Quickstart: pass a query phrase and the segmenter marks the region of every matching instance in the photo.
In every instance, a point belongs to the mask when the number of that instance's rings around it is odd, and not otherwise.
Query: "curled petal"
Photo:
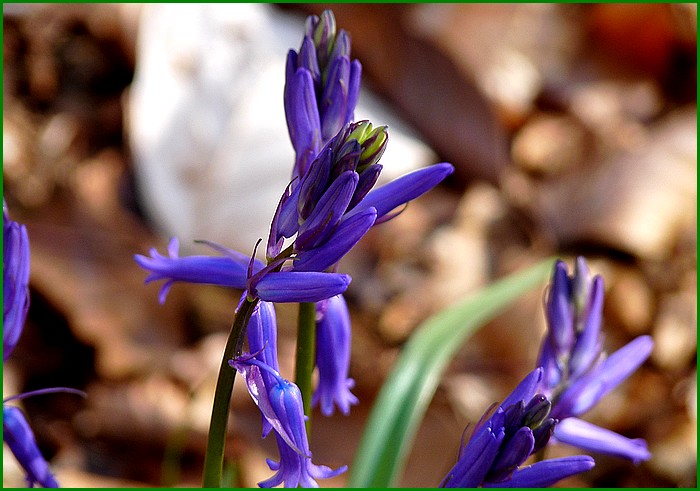
[[[33,433],[22,411],[16,407],[3,405],[3,438],[19,463],[25,471],[27,483],[31,488],[35,484],[53,488],[60,487],[49,468],[48,464],[41,454]]]
[[[566,418],[556,425],[553,436],[559,441],[586,450],[630,459],[636,464],[649,459],[651,455],[644,439],[630,439],[614,432],[576,418]]]
[[[290,138],[295,151],[299,153],[308,149],[318,150],[321,132],[320,121],[316,100],[313,77],[309,70],[300,67],[292,76],[287,78],[284,93],[284,104]]]
[[[594,467],[595,463],[591,457],[587,456],[574,456],[561,458],[545,460],[519,469],[514,472],[510,480],[494,483],[484,483],[484,487],[517,488],[541,488],[548,487],[563,479],[589,470]]]
[[[563,261],[557,261],[553,274],[547,299],[546,308],[547,321],[549,329],[548,334],[554,348],[557,357],[569,353],[573,346],[575,340],[574,323],[574,310],[571,301],[571,288],[566,265]]]
[[[277,272],[266,274],[249,290],[260,299],[270,302],[316,302],[343,293],[351,282],[351,276],[344,274],[332,273],[291,271],[292,272]]]
[[[454,171],[454,167],[448,163],[440,163],[411,172],[369,192],[365,197],[349,214],[359,213],[370,207],[376,208],[378,220],[396,208],[420,196],[433,188]]]

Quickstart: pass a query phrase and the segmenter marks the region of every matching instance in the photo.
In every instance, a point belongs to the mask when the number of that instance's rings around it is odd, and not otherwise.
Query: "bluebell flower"
[[[3,288],[4,292],[3,319],[3,364],[13,351],[21,335],[29,306],[29,289],[30,256],[28,235],[25,226],[11,220],[8,214],[6,205],[3,199],[3,223],[4,227],[3,244]],[[3,401],[3,440],[7,444],[26,474],[26,479],[29,486],[39,484],[45,487],[58,487],[58,484],[50,470],[48,464],[41,454],[34,435],[21,410],[6,404],[9,400],[20,398],[16,396]]]
[[[273,487],[282,484],[286,487],[318,487],[317,479],[335,477],[348,469],[346,465],[335,470],[313,463],[306,432],[301,393],[295,384],[281,377],[278,372],[266,364],[250,355],[244,355],[228,362],[243,376],[252,398],[270,425],[274,429],[280,457],[279,461],[267,460],[269,468],[276,472],[272,477],[257,484],[262,487]],[[266,380],[263,376],[263,372],[269,373],[270,378]]]
[[[592,277],[584,259],[580,256],[576,261],[573,275],[568,274],[566,264],[562,261],[556,262],[546,301],[546,314],[548,330],[541,348],[538,365],[544,368],[544,376],[540,390],[552,401],[552,416],[561,420],[554,433],[555,440],[584,449],[628,458],[636,463],[651,458],[644,439],[630,439],[575,418],[590,410],[605,395],[630,376],[649,356],[654,345],[650,336],[640,336],[609,356],[602,350],[603,338],[601,331],[604,289],[602,276],[598,275]]]
[[[354,111],[359,95],[361,72],[361,65],[359,61],[350,59],[351,45],[349,35],[342,29],[336,30],[335,18],[330,10],[326,10],[319,16],[312,15],[307,18],[305,34],[299,51],[289,50],[287,58],[284,94],[284,104],[289,134],[296,156],[293,177],[303,176],[323,145],[339,132],[343,126],[353,120]]]
[[[347,305],[342,295],[338,295],[316,304],[316,364],[319,376],[318,385],[313,395],[312,405],[320,405],[321,413],[327,416],[333,415],[335,405],[345,415],[349,414],[350,406],[359,403],[358,399],[350,392],[354,385],[354,380],[348,377],[350,361],[351,333],[351,323]]]
[[[543,369],[539,368],[529,374],[500,405],[489,418],[487,412],[475,428],[467,444],[462,448],[457,462],[443,480],[441,487],[547,487],[562,479],[591,469],[594,465],[593,459],[587,456],[578,456],[540,461],[529,466],[522,466],[532,453],[536,452],[546,445],[557,423],[550,415],[551,403],[545,396],[536,392],[542,378]]]
[[[194,283],[209,284],[247,290],[249,297],[274,302],[314,302],[345,291],[351,280],[349,276],[344,274],[311,272],[299,273],[284,272],[265,267],[261,261],[253,259],[238,252],[213,243],[204,242],[223,255],[209,256],[202,255],[179,257],[178,253],[179,243],[177,238],[172,238],[168,247],[168,256],[161,255],[154,247],[150,252],[151,256],[135,255],[135,261],[144,269],[150,272],[145,282],[164,280],[159,295],[160,303],[164,302],[173,283],[180,281]]]

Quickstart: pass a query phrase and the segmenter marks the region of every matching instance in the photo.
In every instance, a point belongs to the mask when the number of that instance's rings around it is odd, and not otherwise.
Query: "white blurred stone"
[[[269,224],[278,201],[290,178],[294,156],[286,126],[283,105],[285,58],[289,49],[298,49],[303,35],[303,18],[280,12],[270,5],[250,4],[150,4],[143,7],[137,51],[137,67],[130,93],[128,124],[139,193],[146,212],[163,236],[178,236],[186,249],[195,238],[212,240],[249,253],[258,238],[267,238]],[[401,128],[401,123],[366,92],[362,92],[355,119],[371,119],[374,124],[389,124],[391,141],[383,158],[385,180],[436,160],[431,150]]]

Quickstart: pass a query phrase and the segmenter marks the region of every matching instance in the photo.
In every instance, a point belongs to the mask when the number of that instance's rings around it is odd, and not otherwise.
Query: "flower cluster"
[[[458,461],[442,482],[442,487],[547,487],[566,477],[588,470],[594,466],[593,459],[587,456],[578,456],[540,461],[530,466],[520,467],[530,455],[542,449],[547,443],[558,421],[550,416],[551,404],[547,397],[536,392],[542,379],[542,369],[538,368],[529,374],[503,402],[489,418],[482,422],[475,428],[469,441],[461,451]]]
[[[333,471],[311,463],[299,388],[279,375],[276,350],[276,324],[273,302],[316,303],[316,365],[319,377],[312,401],[324,415],[331,415],[336,407],[345,415],[358,400],[351,392],[354,382],[349,376],[351,329],[347,305],[342,295],[352,279],[336,270],[339,262],[373,226],[393,218],[410,201],[432,189],[454,170],[452,164],[442,163],[412,172],[378,188],[374,188],[382,170],[379,161],[388,143],[388,129],[384,126],[375,127],[368,121],[353,121],[360,86],[361,64],[350,57],[350,38],[344,30],[337,30],[332,12],[324,11],[322,16],[309,16],[300,50],[288,52],[284,93],[285,114],[295,157],[291,181],[283,193],[272,221],[265,252],[266,262],[212,243],[204,242],[220,255],[178,257],[178,239],[171,239],[166,257],[153,248],[149,257],[136,254],[135,261],[150,273],[145,282],[164,280],[159,299],[163,303],[172,284],[179,281],[213,284],[245,290],[237,314],[246,301],[251,312],[246,331],[249,355],[236,354],[230,365],[243,374],[250,392],[263,414],[263,437],[274,429],[280,455],[280,462],[268,462],[275,476],[259,485],[313,486],[316,478],[329,477],[343,470]]]
[[[29,306],[29,290],[30,256],[28,235],[25,226],[10,220],[5,203],[3,200],[3,223],[4,227],[3,244],[3,299],[4,303],[3,328],[3,362],[5,362],[14,349],[21,335]],[[59,487],[47,463],[40,452],[34,435],[23,412],[19,408],[5,404],[17,396],[3,400],[3,439],[25,471],[27,483],[31,487],[37,483],[45,487]]]
[[[602,277],[598,274],[592,278],[584,258],[578,257],[572,275],[568,276],[566,264],[561,261],[556,262],[546,302],[546,314],[548,330],[542,344],[538,365],[545,369],[541,389],[552,401],[552,415],[561,420],[554,431],[555,440],[587,450],[624,457],[637,463],[650,458],[645,441],[641,439],[629,439],[611,431],[583,421],[577,418],[595,405],[607,394],[633,373],[651,354],[653,342],[650,336],[646,335],[638,337],[609,356],[602,350],[603,338],[601,331],[604,290]]]
[[[644,439],[631,439],[576,418],[590,409],[638,368],[651,353],[653,342],[649,336],[640,336],[608,357],[603,351],[601,330],[603,299],[603,279],[598,275],[591,277],[585,259],[578,257],[571,277],[563,260],[556,262],[546,299],[546,315],[548,330],[541,347],[537,369],[530,373],[496,410],[494,414],[476,427],[469,441],[460,453],[458,461],[443,481],[444,487],[542,487],[549,486],[566,477],[586,471],[594,466],[594,460],[586,455],[539,461],[529,466],[521,467],[531,455],[543,449],[548,441],[565,443],[590,451],[628,458],[636,463],[651,458]]]

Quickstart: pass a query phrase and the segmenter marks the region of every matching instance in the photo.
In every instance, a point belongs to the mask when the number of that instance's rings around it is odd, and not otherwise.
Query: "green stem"
[[[234,318],[233,325],[226,344],[218,376],[213,405],[203,472],[203,487],[220,487],[221,483],[223,468],[224,450],[231,399],[236,372],[227,362],[241,354],[245,330],[254,308],[258,300],[250,300],[246,298],[241,305]]]
[[[312,381],[312,377],[315,364],[315,350],[316,324],[315,313],[316,315],[315,303],[299,303],[298,327],[298,331],[296,355],[295,382],[299,388],[302,395],[304,409],[304,413],[308,418],[306,421],[306,428],[308,434],[310,432],[311,420]]]

